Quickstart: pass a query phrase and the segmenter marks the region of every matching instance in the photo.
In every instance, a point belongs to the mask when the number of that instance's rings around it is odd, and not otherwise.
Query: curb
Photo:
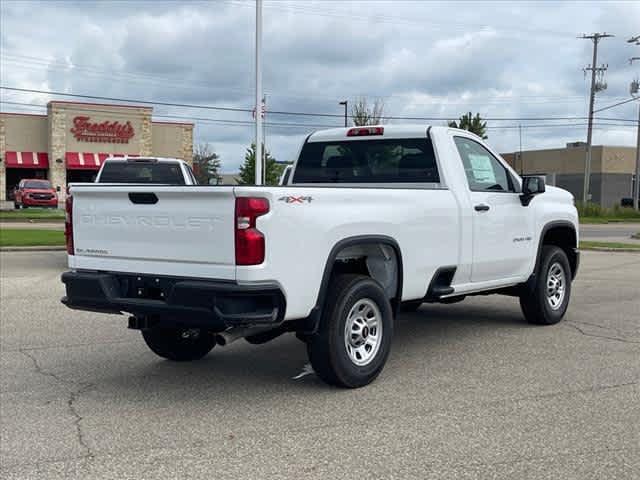
[[[8,246],[6,247],[0,247],[0,252],[31,252],[54,251],[66,251],[66,246]]]
[[[610,252],[631,253],[640,253],[640,249],[624,248],[619,248],[599,247],[580,247],[580,251],[587,251],[606,252]]]
[[[53,218],[49,219],[45,218],[36,218],[32,219],[26,218],[18,219],[20,218],[0,218],[0,223],[27,223],[31,224],[46,223],[56,223],[64,224],[65,220],[63,216],[62,218]]]

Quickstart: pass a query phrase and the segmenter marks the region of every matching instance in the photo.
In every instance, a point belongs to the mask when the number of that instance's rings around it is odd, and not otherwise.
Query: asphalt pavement
[[[640,254],[585,252],[566,320],[553,327],[534,327],[524,322],[516,299],[498,296],[470,298],[456,305],[425,305],[416,313],[402,315],[397,321],[392,352],[384,372],[374,384],[354,391],[327,387],[312,374],[293,379],[305,370],[307,359],[304,345],[290,334],[258,347],[239,341],[195,363],[171,363],[154,356],[143,343],[138,332],[126,329],[126,317],[71,311],[58,302],[64,291],[58,277],[65,267],[64,252],[0,253],[0,478],[5,479],[302,479],[385,478],[408,479],[638,479],[640,470]]]
[[[610,223],[608,224],[584,224],[580,225],[580,239],[583,240],[634,243],[634,239],[630,238],[635,234],[640,232],[640,223]]]

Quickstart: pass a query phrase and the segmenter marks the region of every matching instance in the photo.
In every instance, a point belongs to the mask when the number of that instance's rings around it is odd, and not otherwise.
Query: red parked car
[[[14,207],[17,209],[29,207],[50,207],[57,208],[58,204],[58,196],[56,191],[48,180],[38,179],[22,179],[14,191]]]

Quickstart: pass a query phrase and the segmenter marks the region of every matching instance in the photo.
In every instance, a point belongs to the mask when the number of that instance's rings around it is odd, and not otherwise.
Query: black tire
[[[174,361],[191,361],[200,359],[207,355],[215,345],[215,337],[207,331],[196,329],[170,328],[155,327],[148,329],[142,330],[142,336],[148,347],[156,354],[161,357]],[[191,333],[191,337],[185,338],[182,334]]]
[[[353,274],[343,274],[333,278],[325,303],[319,327],[318,333],[312,336],[307,344],[309,359],[317,375],[328,384],[349,388],[362,387],[372,382],[381,372],[389,355],[393,332],[393,312],[389,301],[381,285],[370,277]],[[370,332],[365,325],[360,331],[361,340],[376,336],[375,331],[380,336],[377,341],[378,346],[366,351],[365,355],[371,355],[366,364],[357,365],[350,355],[358,356],[359,348],[347,347],[347,318],[353,307],[360,308],[364,303],[365,309],[361,317],[354,313],[353,317],[364,318],[369,311],[380,315],[379,321],[380,329],[372,328]],[[350,330],[350,338],[356,335]],[[372,346],[367,343],[363,348]]]
[[[572,275],[568,259],[564,251],[556,246],[546,245],[542,250],[540,262],[532,291],[528,289],[520,295],[520,303],[523,314],[529,323],[540,325],[552,325],[561,321],[567,309],[570,300]],[[562,269],[564,292],[562,298],[555,307],[550,304],[554,301],[549,299],[547,283],[550,279],[550,271],[553,267],[557,273],[557,265]],[[558,299],[556,289],[556,300]]]
[[[20,204],[14,201],[14,209],[19,210],[21,208]]]

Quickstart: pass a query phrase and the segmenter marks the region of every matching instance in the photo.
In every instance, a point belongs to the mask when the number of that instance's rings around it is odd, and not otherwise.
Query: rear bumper
[[[96,312],[117,314],[128,312],[137,317],[145,317],[166,325],[198,327],[220,332],[232,326],[269,325],[276,326],[283,321],[285,309],[285,301],[283,293],[277,284],[239,285],[235,282],[129,274],[71,271],[63,273],[61,279],[66,287],[66,295],[61,301],[69,308]]]

